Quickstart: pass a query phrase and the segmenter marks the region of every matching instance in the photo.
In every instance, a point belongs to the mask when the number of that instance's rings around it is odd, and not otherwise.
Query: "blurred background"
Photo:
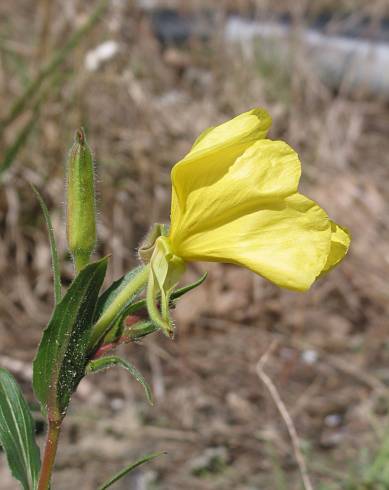
[[[200,131],[256,106],[265,107],[273,117],[272,139],[284,139],[299,152],[303,165],[302,191],[321,204],[335,220],[348,227],[354,237],[350,253],[342,265],[304,294],[284,291],[244,270],[221,264],[194,264],[185,278],[192,281],[206,270],[210,273],[204,285],[184,298],[174,313],[178,333],[174,343],[157,334],[142,343],[121,347],[121,354],[132,360],[151,383],[157,403],[149,408],[140,387],[124,372],[115,369],[83,380],[65,423],[54,482],[55,490],[93,489],[115,471],[148,452],[162,450],[169,453],[122,480],[115,488],[141,490],[297,490],[303,487],[288,432],[266,387],[256,373],[257,360],[272,346],[264,369],[276,386],[297,428],[314,489],[389,490],[389,344],[388,340],[389,240],[389,6],[387,0],[297,0],[293,2],[262,0],[199,1],[118,0],[104,1],[15,0],[0,3],[0,363],[17,377],[34,409],[41,444],[44,428],[31,392],[31,361],[53,304],[49,246],[43,217],[28,182],[35,184],[48,202],[61,255],[64,285],[72,280],[72,266],[66,251],[64,215],[64,165],[76,128],[83,124],[95,155],[99,203],[99,243],[95,256],[112,253],[108,279],[114,280],[136,264],[136,247],[152,223],[169,221],[171,166],[187,152]],[[0,485],[3,490],[16,489],[0,453]]]

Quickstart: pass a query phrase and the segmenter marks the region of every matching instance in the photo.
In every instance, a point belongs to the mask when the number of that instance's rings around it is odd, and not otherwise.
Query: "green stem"
[[[56,455],[61,427],[61,422],[53,421],[49,421],[49,425],[45,449],[44,456],[42,464],[40,476],[38,485],[37,490],[49,490],[51,477]]]
[[[141,269],[137,275],[127,284],[101,316],[95,325],[94,325],[89,343],[89,352],[93,351],[93,349],[97,347],[98,343],[104,336],[112,325],[113,321],[116,319],[118,314],[127,306],[129,299],[141,290],[147,283],[149,272],[149,265],[147,265]]]
[[[89,264],[90,254],[91,253],[84,253],[80,251],[76,251],[73,256],[75,271],[77,275],[85,266]]]

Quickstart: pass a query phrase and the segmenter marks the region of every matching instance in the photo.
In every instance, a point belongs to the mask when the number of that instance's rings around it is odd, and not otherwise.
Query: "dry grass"
[[[389,174],[388,106],[383,102],[347,97],[342,90],[334,95],[317,78],[302,50],[296,49],[291,76],[266,69],[256,57],[248,59],[224,44],[218,29],[206,46],[193,39],[189,46],[162,48],[153,36],[148,17],[129,2],[113,2],[100,24],[89,34],[66,61],[44,99],[33,131],[0,185],[0,363],[10,367],[31,397],[28,366],[52,305],[49,248],[39,206],[26,182],[31,181],[42,191],[50,207],[62,257],[64,282],[70,282],[72,272],[66,253],[63,212],[63,165],[75,128],[84,124],[96,156],[100,201],[98,256],[113,251],[110,274],[114,279],[135,263],[135,247],[151,223],[168,220],[170,196],[169,169],[187,150],[200,131],[252,106],[267,106],[274,119],[271,137],[285,139],[299,150],[303,163],[304,191],[322,204],[334,218],[347,225],[353,234],[353,247],[345,263],[304,295],[281,291],[259,278],[228,265],[194,266],[187,279],[206,269],[210,271],[206,285],[183,300],[175,314],[179,338],[173,343],[158,337],[124,350],[152,381],[157,400],[156,408],[146,408],[141,391],[122,373],[114,371],[91,378],[79,388],[64,434],[55,489],[93,488],[112,471],[149,450],[167,450],[170,454],[131,478],[133,489],[299,489],[300,481],[286,429],[264,387],[258,382],[255,366],[269,344],[276,338],[279,344],[266,369],[281,394],[302,440],[314,489],[343,488],[366,449],[370,452],[361,470],[367,469],[383,438],[388,419],[389,347],[387,340],[389,256],[388,180]],[[0,4],[0,117],[6,115],[14,98],[87,15],[84,2],[40,1],[37,10],[27,0],[16,0]],[[93,73],[85,70],[85,53],[105,40],[116,40],[120,47],[119,53]],[[5,131],[0,145],[3,154],[29,115],[28,110]],[[255,7],[258,15],[268,15],[269,2],[238,2],[242,10]],[[333,6],[334,2],[298,2],[300,13]],[[387,2],[362,2],[375,15],[383,15]],[[205,464],[195,459],[209,448],[218,448]],[[357,2],[341,2],[351,16]],[[356,486],[351,489],[382,489],[387,486]],[[1,478],[7,479],[5,468],[1,468]],[[156,482],[146,488],[147,478]],[[201,3],[189,2],[195,10]]]

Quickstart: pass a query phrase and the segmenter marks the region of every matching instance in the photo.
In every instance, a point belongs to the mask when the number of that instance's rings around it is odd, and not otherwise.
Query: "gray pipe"
[[[258,22],[247,20],[237,17],[230,17],[226,23],[225,37],[228,42],[238,43],[241,47],[244,54],[253,55],[253,50],[259,47],[263,52],[271,55],[273,61],[282,64],[289,64],[292,46],[295,46],[296,34],[304,49],[307,60],[320,78],[332,87],[337,89],[341,84],[343,89],[352,93],[361,91],[367,95],[389,99],[389,43],[372,41],[324,34],[313,29],[304,29],[297,34],[289,25],[269,22]]]

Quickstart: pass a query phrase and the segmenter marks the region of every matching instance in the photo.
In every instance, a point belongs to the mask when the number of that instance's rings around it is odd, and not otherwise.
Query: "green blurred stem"
[[[53,421],[49,421],[49,425],[44,454],[39,481],[38,485],[37,490],[49,490],[52,472],[56,456],[57,450],[61,427],[61,422]]]
[[[130,298],[136,294],[146,285],[149,274],[149,265],[146,265],[125,287],[116,297],[114,300],[101,316],[93,328],[89,344],[89,352],[90,352],[97,347],[98,343],[104,336],[112,325],[118,314],[125,308],[128,303],[129,298]]]
[[[58,74],[51,79],[51,80],[41,92],[39,96],[36,99],[31,109],[31,115],[22,127],[12,143],[5,149],[4,157],[0,163],[0,180],[1,178],[1,174],[5,172],[13,163],[18,155],[20,150],[24,147],[30,135],[38,122],[41,109],[42,106],[49,93],[58,82]],[[1,133],[1,122],[0,120],[0,135]]]
[[[38,91],[42,84],[48,77],[54,73],[65,60],[69,54],[79,43],[82,39],[96,23],[100,18],[103,13],[108,6],[110,0],[101,0],[86,22],[73,34],[63,48],[56,53],[52,58],[38,73],[35,79],[31,81],[22,94],[14,103],[9,113],[0,124],[0,133],[22,113],[32,98]]]

